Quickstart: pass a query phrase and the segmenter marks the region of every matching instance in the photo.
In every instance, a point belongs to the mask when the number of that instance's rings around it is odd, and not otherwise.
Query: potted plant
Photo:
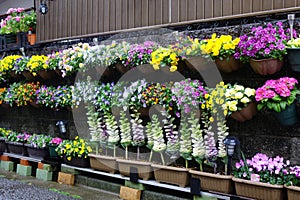
[[[235,52],[234,57],[244,63],[249,62],[253,70],[260,75],[264,75],[273,74],[277,72],[282,69],[283,63],[283,59],[287,52],[285,47],[288,39],[288,35],[283,28],[282,22],[277,22],[276,25],[269,23],[265,26],[253,27],[250,32],[244,35],[240,36],[240,41],[236,49],[236,54]]]
[[[295,200],[299,197],[300,193],[300,166],[288,166],[287,165],[286,170],[283,171],[285,176],[285,186],[287,189],[287,196],[289,200]]]
[[[255,100],[255,89],[249,87],[245,87],[242,85],[237,84],[231,85],[232,84],[227,84],[227,86],[225,94],[225,102],[223,106],[228,112],[228,115],[234,119],[240,122],[245,122],[243,121],[249,120],[253,118],[253,116],[257,114],[257,110]]]
[[[84,168],[89,167],[90,167],[90,165],[89,161],[88,154],[92,152],[91,148],[85,140],[77,136],[76,136],[74,140],[63,140],[63,142],[59,144],[56,150],[58,154],[59,155],[63,157],[64,161],[65,164]]]
[[[32,55],[29,60],[26,66],[27,70],[35,77],[37,76],[39,71],[48,69],[48,64],[47,66],[46,62],[48,58],[48,57],[44,55]],[[25,77],[31,80],[35,78],[31,77],[25,75]]]
[[[289,163],[284,161],[283,157],[276,156],[275,158],[269,157],[265,154],[261,153],[258,153],[251,158],[246,160],[243,155],[243,159],[235,164],[235,168],[233,172],[234,177],[233,180],[235,183],[236,193],[241,196],[258,199],[264,199],[281,200],[286,199],[284,190],[283,186],[285,183],[285,170]]]
[[[204,56],[212,59],[215,63],[220,71],[228,73],[240,69],[242,66],[240,62],[233,57],[233,56],[235,52],[236,48],[240,41],[240,38],[236,37],[238,38],[233,39],[231,35],[224,35],[218,36],[214,32],[211,37],[212,38],[201,40],[199,46],[200,44],[201,51]]]
[[[22,56],[18,55],[9,55],[11,56],[7,56],[2,59],[0,63],[0,71],[4,74],[8,74],[6,75],[13,77],[18,78],[21,76],[18,76],[15,72],[14,74],[13,68],[14,70],[14,65],[16,62],[16,60],[22,58]]]
[[[293,71],[299,72],[300,70],[300,62],[299,58],[300,52],[300,38],[295,38],[297,39],[292,39],[288,41],[286,46],[287,52],[287,57],[288,63],[290,67]]]
[[[55,137],[51,138],[51,139],[48,145],[49,152],[49,156],[52,158],[57,158],[58,156],[58,155],[55,149],[62,143],[63,139],[59,137]]]
[[[49,156],[49,151],[48,146],[52,138],[50,136],[42,134],[32,134],[34,135],[30,135],[30,136],[26,142],[25,146],[27,146],[28,155],[31,157],[32,157],[44,160],[48,158]]]
[[[0,152],[2,152],[2,153],[7,151],[7,145],[6,143],[7,137],[10,133],[11,131],[7,129],[3,128],[0,128]]]
[[[175,51],[170,47],[158,47],[156,50],[151,53],[151,59],[150,64],[153,66],[154,70],[157,70],[161,68],[168,67],[166,66],[170,67],[170,72],[172,72],[177,71],[178,65],[178,63],[180,59],[176,51]]]
[[[283,125],[291,126],[297,123],[298,119],[296,105],[297,94],[299,94],[300,92],[297,87],[298,82],[295,78],[289,77],[284,77],[274,80],[267,80],[263,86],[256,89],[255,98],[257,102],[257,110],[268,109],[274,112],[275,116],[279,122]]]
[[[9,135],[7,137],[7,146],[8,152],[15,154],[26,156],[28,155],[27,149],[25,145],[24,145],[27,141],[30,136],[31,135],[25,132],[23,133],[19,133],[12,131],[11,131]]]

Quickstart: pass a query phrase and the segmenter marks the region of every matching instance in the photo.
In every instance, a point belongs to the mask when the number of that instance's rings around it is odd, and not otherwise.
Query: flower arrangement
[[[53,96],[55,104],[55,108],[64,107],[72,107],[72,88],[68,86],[57,86],[54,90]]]
[[[201,41],[200,40],[201,50],[202,54],[214,60],[220,59],[221,60],[228,58],[230,56],[234,55],[235,51],[236,48],[240,41],[240,38],[238,37],[234,39],[233,39],[231,35],[222,35],[217,37],[216,33],[213,33],[210,39],[205,39]]]
[[[49,143],[49,145],[57,145],[57,146],[63,142],[63,139],[59,137],[54,137],[53,139],[52,137]]]
[[[241,36],[240,41],[237,47],[236,52],[233,56],[243,62],[248,62],[250,58],[258,59],[271,58],[276,58],[282,60],[284,55],[287,54],[286,48],[285,47],[288,39],[288,35],[283,28],[282,22],[277,22],[276,25],[269,23],[265,26],[253,27],[250,33]]]
[[[273,158],[269,157],[265,154],[261,153],[258,153],[255,155],[250,159],[243,159],[238,162],[235,164],[235,168],[233,172],[233,175],[237,178],[239,178],[249,180],[253,180],[253,179],[260,182],[267,183],[275,185],[282,185],[286,183],[287,168],[290,166],[289,161],[284,161],[284,157],[277,156]]]
[[[300,38],[295,38],[297,39],[292,39],[288,41],[286,47],[289,48],[299,48],[300,46]]]
[[[79,43],[77,44],[72,46],[72,48],[69,48],[62,51],[60,51],[58,56],[60,60],[58,64],[58,68],[59,68],[62,74],[62,77],[64,77],[73,73],[79,70],[84,70],[85,64],[84,65],[86,57],[87,59],[87,55],[86,53],[89,48],[90,50],[90,47],[88,43]]]
[[[42,85],[36,92],[37,97],[36,100],[37,104],[43,105],[47,107],[54,108],[56,107],[56,104],[54,96],[55,90],[56,88],[53,86],[48,86]]]
[[[8,73],[13,71],[14,65],[17,59],[19,59],[23,57],[19,55],[9,55],[11,56],[7,56],[3,58],[0,62],[0,72],[4,73]]]
[[[292,104],[296,99],[297,94],[300,94],[300,92],[297,87],[298,81],[294,78],[287,77],[283,77],[275,80],[267,80],[263,86],[258,88],[255,93],[255,98],[258,103],[257,108],[259,110],[265,109],[269,109],[275,111],[275,112],[279,112],[283,110],[288,106]]]
[[[149,64],[151,59],[151,54],[156,48],[157,50],[158,46],[156,43],[149,41],[147,41],[142,44],[134,44],[130,45],[130,49],[122,56],[122,62],[124,65],[125,66],[133,67],[144,64]]]
[[[26,13],[24,9],[25,8],[11,8],[6,12],[7,16],[1,23],[0,26],[0,34],[11,34],[9,33],[15,34],[19,32],[28,32],[30,28],[35,28],[36,24],[36,13],[33,11],[29,12],[31,13]]]
[[[16,105],[19,106],[23,106],[28,105],[29,102],[36,101],[37,96],[36,95],[36,91],[37,91],[39,87],[39,83],[24,83],[26,84],[21,84],[13,91],[13,95],[15,100]]]
[[[7,138],[11,133],[12,131],[8,129],[4,128],[0,128],[0,138],[2,138],[7,139]]]
[[[11,131],[9,135],[7,137],[7,141],[9,142],[13,142],[26,143],[30,136],[31,135],[25,132],[23,133],[14,132],[16,131]]]
[[[157,70],[161,68],[159,67],[164,67],[169,66],[170,68],[170,72],[173,72],[177,70],[178,62],[180,59],[176,51],[169,47],[170,48],[163,47],[159,47],[159,48],[152,52],[151,55],[151,59],[150,64],[152,64],[154,69]]]
[[[32,134],[34,135],[30,135],[26,142],[28,144],[32,147],[37,148],[43,148],[47,147],[50,143],[50,142],[52,139],[50,136],[42,134]]]
[[[48,59],[46,59],[45,64],[47,65],[47,69],[45,70],[56,70],[58,68],[59,60],[60,62],[59,56],[59,52],[52,52],[54,53],[50,54],[47,55]]]
[[[231,85],[232,84],[227,84],[227,87],[225,93],[225,102],[222,106],[224,110],[227,110],[229,116],[232,112],[235,112],[239,110],[241,110],[245,107],[251,102],[254,102],[255,100],[255,89],[249,87],[245,87],[241,85],[237,84]]]
[[[62,140],[64,141],[57,146],[56,151],[60,156],[66,156],[67,160],[70,161],[73,157],[86,158],[91,151],[92,153],[92,148],[89,146],[85,140],[77,136],[76,136],[74,140]]]
[[[48,59],[48,57],[43,55],[39,56],[41,55],[35,55],[31,56],[26,66],[27,70],[31,72],[34,76],[37,76],[37,71],[41,70],[45,70],[48,69],[49,66],[46,63]]]
[[[5,99],[7,91],[7,88],[3,87],[4,88],[0,88],[0,105],[4,103],[5,103]]]

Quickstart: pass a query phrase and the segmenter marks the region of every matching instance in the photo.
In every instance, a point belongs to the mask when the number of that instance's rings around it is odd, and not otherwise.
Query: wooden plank
[[[58,13],[58,22],[61,22],[59,23],[58,24],[58,36],[59,38],[63,37],[63,11],[64,13],[63,6],[64,2],[62,1],[57,1],[59,2],[58,7],[61,11]],[[81,34],[80,32],[79,34]]]
[[[89,33],[93,33],[93,28],[94,22],[93,17],[94,19],[93,14],[94,16],[93,11],[93,1],[95,0],[88,0],[87,3],[87,10],[84,10],[84,12],[87,16],[87,32]]]
[[[284,8],[294,7],[297,6],[297,0],[284,0]]]
[[[135,0],[134,5],[134,11],[135,9],[134,16],[134,20],[135,22],[134,27],[141,27],[142,25],[142,14],[143,16],[142,9],[142,4],[140,0]]]
[[[115,0],[110,0],[109,13],[109,17],[110,15],[109,20],[110,18],[109,22],[110,26],[109,24],[109,29],[110,31],[114,31],[116,28],[116,15],[115,17],[116,9],[116,4]]]
[[[273,3],[274,9],[282,9],[283,8],[284,0],[283,1],[273,0]]]
[[[165,24],[169,23],[169,0],[162,0],[162,23]]]
[[[82,26],[81,25],[82,29],[82,33],[83,35],[88,33],[88,22],[89,24],[88,17],[88,13],[87,15],[88,9],[88,4],[87,0],[82,0],[83,4],[82,2],[82,6],[80,10],[81,14]]]
[[[97,20],[99,21],[97,21],[98,25],[98,32],[104,32],[104,1],[106,0],[98,0],[98,5],[99,15]]]
[[[122,0],[122,29],[126,29],[128,26],[128,15],[127,17],[128,9],[128,5],[127,7],[128,3],[127,0]]]
[[[49,2],[50,4],[50,8],[51,12],[49,14],[52,22],[56,22],[57,20],[57,15],[58,11],[57,8],[58,3],[56,2]],[[52,29],[52,34],[51,38],[57,38],[58,33],[57,24],[58,23],[52,23],[50,27],[48,27]]]
[[[211,0],[205,0],[205,4],[204,11],[205,9],[205,14],[204,18],[206,19],[208,18],[212,18],[213,16],[213,1]]]
[[[221,17],[223,15],[222,10],[223,9],[222,6],[223,5],[222,2],[224,0],[213,0],[213,17]]]
[[[179,3],[179,20],[180,22],[185,21],[187,21],[187,11],[188,13],[187,6],[187,0],[180,0]]]
[[[205,0],[197,0],[196,13],[196,19],[204,19],[205,15],[204,16],[205,12],[205,4],[204,6]]]
[[[155,25],[159,25],[162,24],[162,0],[156,0],[155,3],[155,14],[156,12],[155,19]]]
[[[141,26],[148,26],[149,24],[149,0],[142,0],[142,4],[141,11],[142,13],[141,18],[142,22],[141,20]]]
[[[116,30],[121,30],[122,28],[122,3],[121,1],[123,0],[116,0],[116,14],[115,12],[116,20]]]
[[[67,37],[72,36],[74,36],[73,31],[73,24],[75,23],[74,20],[72,7],[72,3],[73,4],[75,3],[69,0],[68,3],[67,7],[68,11],[68,16],[67,20],[68,18],[67,22],[68,26],[67,25],[68,32]]]
[[[156,13],[155,6],[156,1],[155,3],[156,0],[150,0],[148,1],[149,11],[148,16],[149,22],[149,26],[154,25],[155,23],[155,17]]]
[[[197,19],[196,18],[197,6],[196,8],[197,4],[197,0],[188,0],[187,3],[187,19],[188,21],[193,20]]]
[[[234,15],[241,14],[242,12],[242,8],[241,10],[242,6],[242,0],[233,0],[233,4],[232,9],[233,10],[232,13]]]
[[[128,16],[128,28],[134,28],[135,20],[134,15],[135,15],[134,0],[128,0],[128,14],[127,12]]]
[[[263,5],[262,3],[263,6],[262,7],[263,9],[261,10],[265,11],[269,10],[273,10],[273,0],[263,0]]]
[[[253,0],[252,3],[252,10],[253,12],[257,12],[262,11],[262,1],[264,0]],[[280,2],[279,0],[278,2]]]
[[[104,29],[103,31],[105,32],[110,30],[110,12],[109,14],[110,10],[109,9],[110,5],[110,1],[104,0],[103,7],[104,11],[103,9],[104,15],[103,23],[104,25]]]
[[[252,0],[243,0],[242,3],[242,13],[248,13],[252,12]]]
[[[93,25],[92,26],[92,31],[93,33],[97,33],[99,29],[98,27],[99,25],[98,21],[99,19],[99,8],[98,10],[99,6],[99,1],[97,0],[93,0],[92,3],[92,11],[91,13]]]
[[[172,0],[171,3],[171,9],[172,11],[171,16],[173,24],[175,22],[179,22],[179,0]]]
[[[227,16],[232,15],[233,11],[233,4],[232,6],[233,0],[223,0],[222,3],[222,16]]]
[[[300,0],[297,0],[296,5],[296,6],[300,6]]]

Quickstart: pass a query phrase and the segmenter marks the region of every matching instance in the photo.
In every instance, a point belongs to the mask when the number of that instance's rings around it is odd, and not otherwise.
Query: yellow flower
[[[67,159],[69,161],[71,161],[72,157],[70,156],[68,156]]]
[[[246,97],[243,97],[241,100],[241,102],[245,104],[245,103],[249,103],[250,101],[250,99]]]
[[[246,88],[245,90],[245,94],[249,97],[256,95],[255,94],[255,89],[250,88]]]
[[[211,123],[215,120],[214,119],[213,117],[210,117],[209,120]]]
[[[175,72],[177,70],[177,66],[171,66],[170,68],[170,72]]]
[[[238,92],[236,93],[235,94],[235,99],[240,99],[244,96],[243,93],[239,92]]]

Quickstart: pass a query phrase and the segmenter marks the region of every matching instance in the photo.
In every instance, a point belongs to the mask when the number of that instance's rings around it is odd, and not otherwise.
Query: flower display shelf
[[[299,72],[300,72],[300,48],[287,48],[287,59],[289,67],[294,71]]]
[[[154,174],[156,182],[162,183],[167,183],[177,185],[181,187],[185,187],[189,185],[190,177],[189,169],[177,167],[167,166],[155,164],[153,164],[151,165],[154,171]]]
[[[49,158],[49,149],[47,147],[43,148],[34,147],[30,145],[26,144],[25,145],[27,148],[28,156],[31,157],[39,159],[44,160],[48,158]]]
[[[246,107],[241,110],[234,112],[230,115],[231,117],[232,118],[240,122],[244,122],[248,120],[250,120],[257,114],[258,110],[257,111],[257,106],[254,102],[250,102]]]
[[[248,197],[260,200],[282,200],[286,199],[286,194],[283,185],[270,185],[272,184],[258,182],[247,180],[236,178],[231,179],[235,182],[236,194],[241,196]]]
[[[222,60],[219,59],[215,60],[215,63],[219,70],[222,72],[228,73],[239,70],[242,66],[242,63],[241,63],[232,56],[225,58]]]
[[[40,70],[37,72],[39,76],[45,80],[50,80],[56,78],[57,78],[57,73],[53,70]]]
[[[102,171],[112,173],[110,174],[114,174],[118,171],[118,167],[117,163],[116,158],[108,156],[99,155],[93,154],[89,154],[91,168],[93,169]]]
[[[282,69],[283,65],[284,65],[284,61],[282,60],[277,59],[273,58],[268,58],[270,59],[262,59],[258,60],[254,59],[250,59],[250,65],[255,73],[262,75],[270,75],[274,74]]]
[[[15,142],[7,142],[7,149],[9,153],[25,156],[28,156],[27,148],[26,147],[23,143]]]
[[[205,172],[203,172],[195,170],[191,170],[189,171],[193,178],[197,178],[200,179],[201,186],[200,189],[203,190],[219,192],[228,194],[232,194],[234,191],[234,183],[232,180],[233,177],[230,175],[222,175]]]
[[[291,126],[297,123],[298,122],[298,118],[296,102],[295,100],[291,105],[287,106],[285,110],[283,110],[280,112],[274,112],[276,118],[279,123],[285,126]]]
[[[81,157],[72,157],[71,161],[70,159],[69,161],[65,155],[63,158],[63,162],[67,165],[68,165],[84,168],[89,168],[90,166],[90,162],[88,156],[87,158]]]
[[[140,179],[147,180],[153,178],[153,170],[151,166],[151,163],[147,162],[137,161],[133,160],[117,159],[118,167],[120,174],[124,176],[130,176],[130,168],[132,167],[137,168],[138,172],[138,176]]]
[[[6,143],[4,138],[0,138],[0,152],[6,152],[7,146],[6,148]]]
[[[294,186],[286,186],[287,192],[287,199],[290,200],[298,200],[300,196],[300,187]]]

